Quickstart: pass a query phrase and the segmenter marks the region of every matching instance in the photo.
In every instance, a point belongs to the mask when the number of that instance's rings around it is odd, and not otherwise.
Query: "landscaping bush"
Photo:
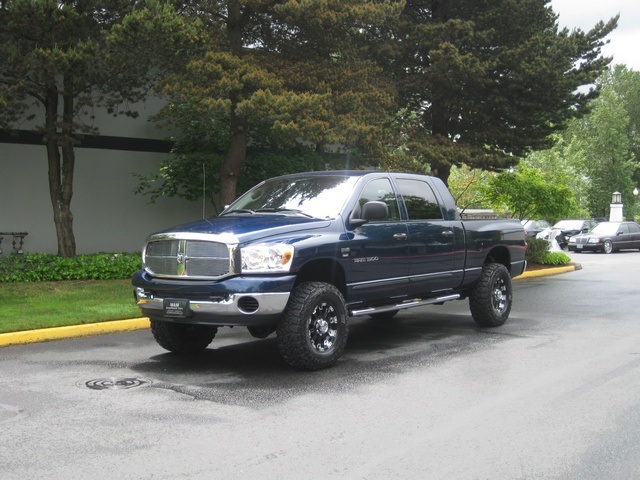
[[[79,255],[73,258],[62,258],[52,254],[36,253],[26,253],[21,255],[13,254],[0,257],[0,283],[7,282],[24,282],[74,280],[105,280],[130,278],[135,271],[141,268],[141,253],[102,253],[83,255]]]
[[[527,249],[525,253],[525,258],[528,263],[533,264],[540,264],[549,252],[550,244],[547,240],[535,238],[528,238],[527,241],[528,245]]]
[[[562,252],[547,252],[546,254],[538,263],[542,265],[556,266],[560,266],[570,264],[571,260],[569,256]]]

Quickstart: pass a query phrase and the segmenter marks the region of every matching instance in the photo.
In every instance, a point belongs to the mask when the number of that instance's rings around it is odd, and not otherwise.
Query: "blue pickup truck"
[[[142,313],[150,318],[152,333],[162,347],[175,353],[195,353],[206,349],[222,326],[245,326],[254,337],[264,338],[275,332],[280,353],[287,364],[304,369],[322,369],[334,364],[345,350],[350,317],[367,315],[383,319],[392,317],[402,309],[468,298],[472,317],[481,327],[501,326],[509,316],[512,303],[511,278],[524,272],[526,243],[522,225],[516,220],[461,220],[454,201],[444,183],[435,177],[413,174],[364,171],[329,171],[288,175],[269,179],[246,192],[218,216],[149,235],[143,251],[143,268],[132,276],[136,301]]]

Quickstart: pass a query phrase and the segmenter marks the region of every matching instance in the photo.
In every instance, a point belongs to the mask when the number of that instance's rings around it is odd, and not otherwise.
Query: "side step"
[[[350,311],[350,316],[358,316],[367,315],[411,308],[445,302],[460,299],[460,294],[453,294],[444,296],[426,299],[419,299],[409,300],[393,305],[388,305],[377,307],[371,307],[360,309],[354,309]]]

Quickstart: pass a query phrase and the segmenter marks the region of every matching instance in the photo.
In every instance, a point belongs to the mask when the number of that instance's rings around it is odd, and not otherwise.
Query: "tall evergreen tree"
[[[201,1],[185,12],[199,19],[204,27],[202,33],[208,43],[206,51],[194,57],[186,69],[168,82],[165,91],[172,100],[164,114],[165,121],[175,122],[175,115],[181,115],[181,106],[190,105],[203,122],[211,121],[224,122],[228,127],[228,137],[220,175],[222,204],[235,200],[238,179],[247,156],[247,148],[252,139],[267,132],[281,141],[301,138],[314,143],[320,148],[329,142],[353,145],[371,140],[376,124],[381,124],[384,112],[392,105],[392,97],[380,69],[369,57],[373,30],[399,15],[401,2],[385,0],[285,0],[281,1],[265,0]]]
[[[430,167],[432,172],[446,181],[452,165],[464,164],[487,169],[500,169],[513,165],[528,151],[549,146],[549,134],[564,128],[568,120],[585,112],[588,102],[597,95],[597,90],[580,88],[594,83],[611,60],[600,55],[605,38],[617,25],[617,17],[597,24],[590,31],[559,29],[557,19],[547,0],[407,0],[396,34],[401,51],[393,63],[405,112],[411,112],[402,128],[409,132],[411,155]]]

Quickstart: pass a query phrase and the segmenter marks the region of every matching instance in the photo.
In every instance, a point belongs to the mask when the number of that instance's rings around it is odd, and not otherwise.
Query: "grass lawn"
[[[142,317],[133,299],[133,288],[130,280],[107,280],[103,281],[72,281],[21,283],[0,283],[0,333],[11,332],[52,327],[74,325]]]

